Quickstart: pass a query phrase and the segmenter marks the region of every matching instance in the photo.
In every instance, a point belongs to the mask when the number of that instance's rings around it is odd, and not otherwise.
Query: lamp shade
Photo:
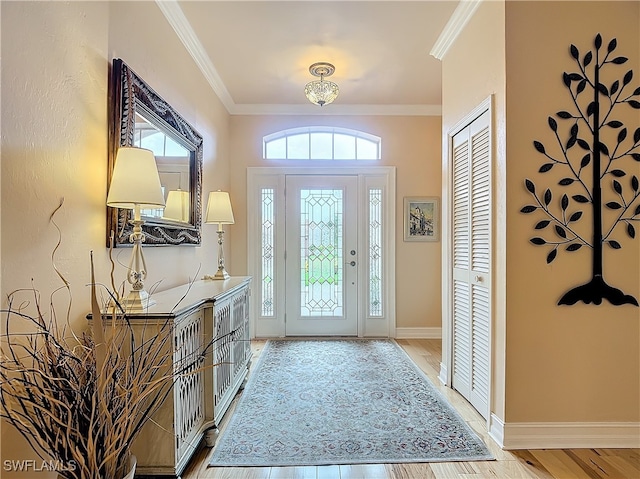
[[[154,155],[152,151],[146,149],[131,147],[120,147],[118,151],[107,198],[107,205],[112,207],[133,209],[137,204],[142,208],[154,208],[163,207],[165,203],[158,172]]]
[[[189,193],[190,192],[178,189],[169,191],[166,202],[166,204],[163,215],[164,218],[170,219],[182,222],[188,221],[189,217]]]
[[[217,191],[209,193],[205,223],[234,224],[234,217],[228,192]]]

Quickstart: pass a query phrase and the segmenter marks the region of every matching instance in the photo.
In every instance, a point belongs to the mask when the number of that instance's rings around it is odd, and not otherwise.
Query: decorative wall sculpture
[[[562,177],[554,189],[562,191],[559,201],[553,201],[554,195],[549,187],[540,192],[532,180],[526,178],[525,185],[535,202],[523,207],[520,212],[530,214],[542,214],[543,218],[535,224],[535,230],[541,234],[530,239],[533,245],[551,247],[546,259],[547,263],[553,262],[561,248],[570,253],[590,249],[592,264],[592,277],[588,282],[571,289],[562,296],[558,304],[572,305],[578,302],[601,304],[604,298],[614,305],[630,304],[638,306],[638,299],[606,283],[603,273],[603,250],[605,245],[614,250],[622,249],[621,238],[626,237],[634,241],[640,219],[640,187],[639,183],[640,161],[640,127],[627,128],[615,115],[627,108],[640,109],[640,86],[632,90],[633,70],[627,70],[620,80],[620,66],[627,62],[629,58],[614,55],[618,40],[612,39],[604,49],[601,34],[596,35],[593,48],[581,57],[577,46],[570,45],[570,53],[577,66],[577,72],[563,74],[563,80],[571,98],[570,110],[563,110],[548,118],[548,124],[555,137],[555,144],[549,149],[540,141],[533,141],[534,148],[546,158],[538,173],[562,170]]]

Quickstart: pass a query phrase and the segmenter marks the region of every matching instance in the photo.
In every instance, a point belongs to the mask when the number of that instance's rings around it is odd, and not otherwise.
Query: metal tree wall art
[[[629,60],[623,56],[616,56],[617,40],[613,38],[604,49],[601,34],[596,35],[593,49],[582,56],[576,46],[570,45],[570,53],[577,65],[577,72],[563,74],[563,81],[571,97],[571,108],[563,110],[548,118],[548,124],[555,137],[555,146],[549,149],[540,141],[533,141],[535,149],[546,158],[538,172],[563,171],[557,188],[563,192],[556,202],[550,187],[539,193],[533,181],[527,178],[524,185],[534,199],[534,203],[523,207],[521,213],[542,213],[544,218],[536,223],[535,230],[541,234],[530,239],[533,245],[550,247],[547,257],[547,263],[554,261],[560,249],[570,253],[590,249],[592,261],[592,276],[589,281],[566,292],[557,304],[571,305],[579,302],[601,304],[604,298],[614,305],[630,304],[638,306],[638,299],[606,283],[603,273],[603,251],[605,245],[613,250],[622,249],[620,238],[626,236],[634,241],[640,217],[640,188],[638,176],[640,157],[640,126],[630,136],[629,129],[614,116],[624,108],[640,109],[640,87],[632,89],[633,70],[628,70],[621,79],[605,84],[603,70],[614,71]]]

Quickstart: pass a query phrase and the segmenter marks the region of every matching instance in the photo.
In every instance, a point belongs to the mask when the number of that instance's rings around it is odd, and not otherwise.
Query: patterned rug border
[[[357,464],[384,464],[458,462],[492,461],[496,459],[488,449],[484,441],[479,435],[463,418],[431,381],[429,377],[418,367],[409,355],[394,339],[378,338],[283,338],[281,339],[268,339],[265,344],[256,362],[252,365],[248,380],[229,419],[215,445],[208,467],[276,467],[299,466],[315,466]],[[274,457],[268,460],[260,460],[253,463],[242,463],[220,460],[218,456],[221,447],[228,438],[229,432],[240,419],[237,413],[248,400],[247,392],[251,391],[264,363],[264,359],[274,343],[281,342],[303,342],[306,341],[320,342],[324,341],[331,342],[337,341],[354,342],[383,342],[392,344],[399,353],[415,372],[428,386],[434,395],[438,397],[440,405],[450,416],[458,421],[467,434],[475,438],[484,448],[487,453],[460,457],[433,458],[416,457],[393,459],[395,458],[350,458],[342,461],[338,459],[305,461],[293,460],[278,460]]]

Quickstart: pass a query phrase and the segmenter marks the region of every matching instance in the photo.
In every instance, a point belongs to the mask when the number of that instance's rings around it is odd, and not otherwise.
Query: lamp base
[[[217,271],[215,275],[205,275],[203,279],[208,280],[226,280],[230,278],[230,276],[227,271],[223,268],[222,268]]]
[[[151,298],[148,293],[144,290],[133,290],[129,292],[127,297],[122,299],[120,303],[124,309],[128,312],[135,311],[142,311],[155,304],[157,302]]]

